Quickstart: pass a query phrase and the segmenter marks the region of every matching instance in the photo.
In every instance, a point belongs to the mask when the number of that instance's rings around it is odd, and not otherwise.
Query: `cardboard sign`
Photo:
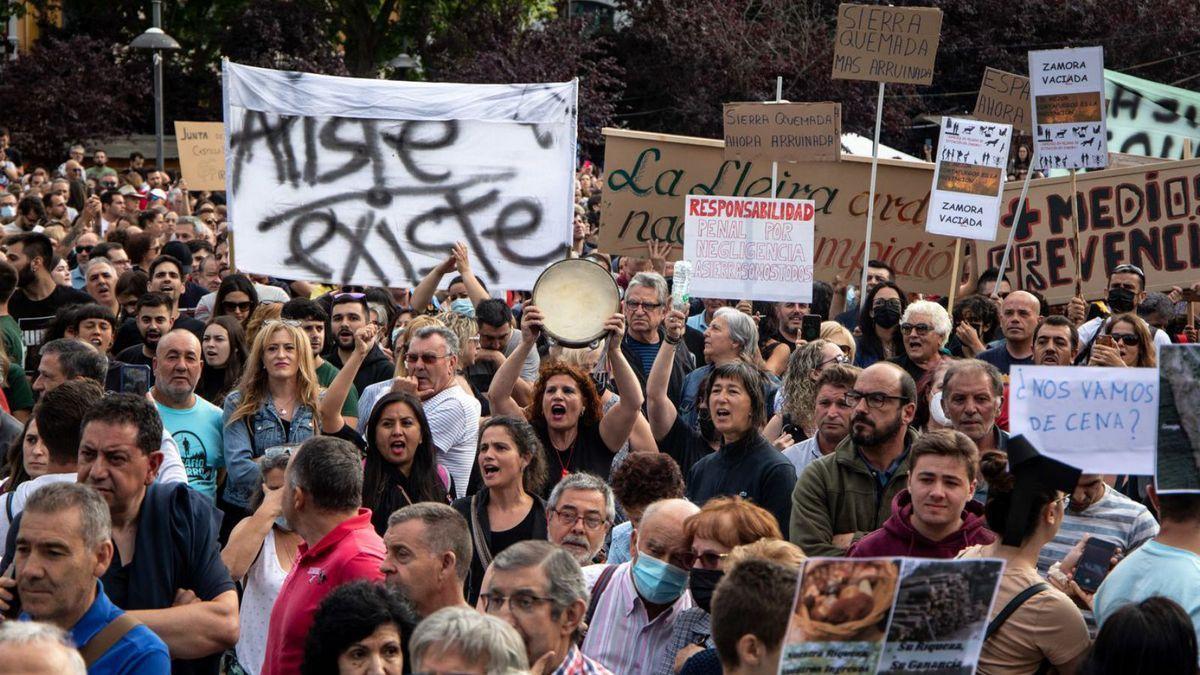
[[[928,85],[932,83],[935,58],[939,42],[942,13],[940,9],[842,3],[839,7],[834,45],[833,78],[885,82]]]
[[[1054,169],[1098,169],[1107,166],[1107,135],[1104,116],[1104,101],[1103,49],[1099,47],[1079,48],[1028,52],[1032,100],[1031,109],[1035,127],[1034,133],[1037,167],[1045,172]]]
[[[1010,375],[1009,408],[1009,432],[1014,435],[1022,434],[1043,454],[1080,469],[1085,473],[1143,475],[1153,474],[1159,384],[1157,371],[1150,368],[1043,366],[1013,366]]]
[[[1108,272],[1121,263],[1133,263],[1146,271],[1147,291],[1168,291],[1173,286],[1189,287],[1195,282],[1200,265],[1200,223],[1196,220],[1200,205],[1200,159],[1078,174],[1076,208],[1079,219],[1083,297],[1093,299],[1105,297]],[[1066,303],[1074,293],[1074,234],[1070,222],[1070,178],[1033,179],[1010,259],[1010,277],[1017,288],[1039,290],[1051,304]],[[1015,215],[1021,184],[1014,182],[1006,184],[997,243],[984,247],[979,269],[998,266]]]
[[[1030,93],[1029,78],[989,67],[985,71],[973,114],[974,118],[985,121],[1010,124],[1015,130],[1025,134],[1030,134],[1032,129],[1029,97]]]
[[[530,289],[546,264],[564,257],[571,243],[577,83],[480,85],[386,81],[290,73],[226,63],[224,72],[228,183],[239,269],[289,279],[389,287],[414,287],[429,269],[445,260],[454,242],[467,241],[474,271],[493,289]]]
[[[686,199],[684,250],[683,258],[693,263],[689,293],[697,297],[734,297],[742,299],[788,302],[812,302],[815,203],[810,200],[764,199],[689,195]]]
[[[1126,154],[1172,159],[1184,158],[1184,139],[1191,139],[1193,157],[1200,151],[1200,93],[1105,69],[1105,93],[1107,104],[1106,124],[1110,135],[1109,146],[1111,150]]]
[[[1200,379],[1200,345],[1173,344],[1161,346],[1158,353],[1159,397],[1157,415],[1155,466],[1156,488],[1159,493],[1200,493],[1200,389],[1195,385]]]
[[[606,177],[601,207],[600,250],[606,253],[646,257],[648,241],[664,241],[680,245],[672,258],[677,260],[684,241],[684,199],[687,194],[770,197],[770,163],[723,159],[722,141],[606,129],[605,167]],[[875,211],[876,234],[870,257],[887,261],[896,270],[898,283],[909,292],[942,293],[948,288],[955,240],[926,234],[924,228],[933,164],[880,159]],[[812,199],[816,209],[815,277],[829,282],[842,270],[860,268],[863,253],[871,159],[846,155],[841,162],[788,164],[779,166],[777,197],[785,199]]]
[[[841,156],[841,108],[839,103],[751,103],[725,103],[724,108],[724,124],[725,158],[772,161],[838,161]]]
[[[937,159],[926,231],[935,234],[991,241],[995,239],[1002,191],[1012,129],[1010,125],[944,117],[940,129]]]
[[[175,121],[175,135],[182,176],[190,190],[225,191],[225,149],[224,124],[220,122],[183,122]]]
[[[938,560],[907,558],[809,558],[802,569],[791,616],[783,644],[779,670],[780,674],[819,673],[867,674],[874,673],[974,673],[1005,562],[998,559],[966,559]]]

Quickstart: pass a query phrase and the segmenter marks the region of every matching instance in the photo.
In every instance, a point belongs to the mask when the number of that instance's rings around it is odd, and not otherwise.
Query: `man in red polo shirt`
[[[289,525],[304,541],[299,548],[299,558],[286,578],[271,613],[263,675],[289,674],[299,672],[305,641],[317,607],[329,592],[343,583],[358,579],[383,580],[379,568],[385,557],[385,546],[371,524],[371,510],[360,508],[362,488],[362,466],[359,452],[350,442],[331,437],[319,436],[306,440],[292,457],[286,471],[283,498],[283,513]]]

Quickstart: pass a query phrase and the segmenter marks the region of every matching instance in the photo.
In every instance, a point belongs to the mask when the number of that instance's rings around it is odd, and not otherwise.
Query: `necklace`
[[[569,469],[578,440],[578,435],[566,449],[560,450],[555,446],[555,456],[561,468],[561,478],[565,478],[570,473]],[[562,453],[569,453],[564,464],[562,457]]]

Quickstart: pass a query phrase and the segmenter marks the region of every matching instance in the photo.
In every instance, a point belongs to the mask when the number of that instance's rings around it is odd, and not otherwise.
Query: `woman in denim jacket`
[[[250,498],[262,478],[255,460],[271,447],[298,444],[320,432],[317,417],[319,388],[313,358],[307,337],[294,322],[272,320],[263,325],[252,345],[239,386],[225,397],[223,414],[224,454],[227,473],[221,507],[225,512],[224,531],[246,515]]]

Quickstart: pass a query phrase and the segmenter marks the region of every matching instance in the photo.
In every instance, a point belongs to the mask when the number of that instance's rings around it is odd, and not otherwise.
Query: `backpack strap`
[[[1023,604],[1034,596],[1049,589],[1049,585],[1044,582],[1039,582],[1028,587],[1012,598],[996,617],[989,622],[985,635],[985,640],[990,639]]]
[[[122,613],[95,635],[78,650],[89,668],[122,638],[142,623],[127,613]]]
[[[615,571],[618,565],[606,565],[597,578],[593,586],[589,603],[585,619],[585,624],[590,626],[600,598],[608,586]]]

